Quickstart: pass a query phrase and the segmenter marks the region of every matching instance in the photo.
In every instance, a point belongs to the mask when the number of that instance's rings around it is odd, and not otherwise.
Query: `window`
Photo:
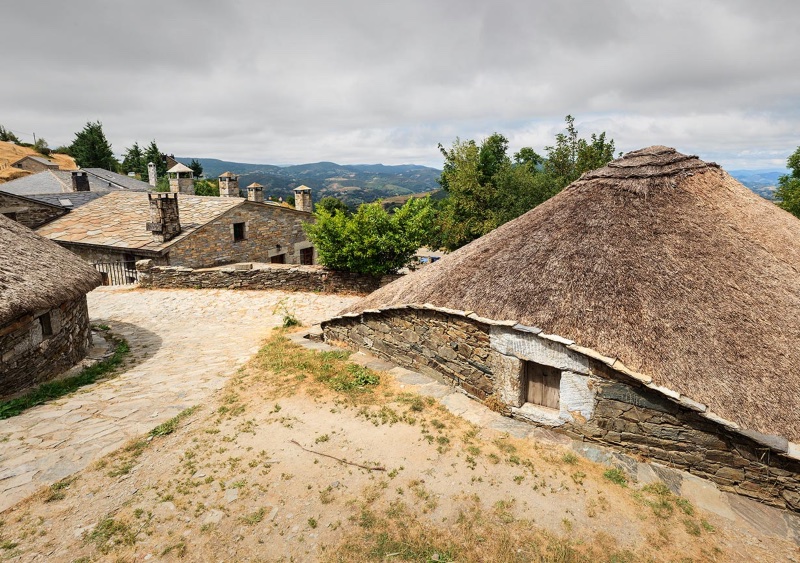
[[[234,242],[245,240],[245,225],[244,221],[239,223],[233,223],[233,230]]]
[[[300,250],[300,261],[301,265],[313,265],[313,247],[307,247],[309,248],[304,248]]]
[[[543,365],[533,362],[525,362],[523,383],[524,401],[532,404],[554,409],[559,409],[560,397],[560,386],[561,372],[559,369]]]
[[[40,316],[39,319],[42,331],[42,336],[45,337],[52,336],[53,332],[52,327],[50,314],[49,312]]]
[[[271,263],[283,264],[285,263],[286,255],[285,253],[277,255],[271,257],[270,260]]]

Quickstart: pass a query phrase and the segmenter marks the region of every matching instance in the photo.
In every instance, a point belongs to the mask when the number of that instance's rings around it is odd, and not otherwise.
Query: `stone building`
[[[200,268],[240,262],[266,262],[303,264],[315,262],[313,245],[307,240],[302,224],[314,219],[311,214],[269,202],[261,203],[234,197],[208,197],[169,193],[131,193],[118,191],[95,200],[40,228],[37,232],[67,248],[92,263],[123,262],[134,276],[136,260],[152,259],[154,264]]]
[[[35,228],[65,214],[68,210],[63,206],[27,197],[7,193],[0,191],[0,214],[6,217],[19,222],[29,228]]]
[[[323,326],[325,338],[378,354],[406,367],[450,381],[468,395],[509,416],[561,430],[577,440],[593,441],[709,479],[725,490],[796,511],[800,506],[800,221],[741,185],[716,165],[658,146],[636,151],[582,177],[547,202],[436,262],[376,291]]]
[[[238,176],[228,171],[219,176],[218,180],[219,184],[220,197],[241,197],[238,179]]]
[[[0,215],[0,287],[2,294],[0,301],[0,397],[4,397],[28,387],[48,380],[71,367],[84,357],[91,340],[86,294],[100,284],[100,276],[94,268],[59,246],[37,235],[27,227]]]
[[[32,172],[40,172],[48,170],[58,170],[60,165],[43,157],[28,155],[12,163],[10,166]]]

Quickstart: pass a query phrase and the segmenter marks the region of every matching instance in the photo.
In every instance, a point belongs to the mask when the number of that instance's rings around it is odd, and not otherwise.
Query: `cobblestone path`
[[[89,293],[89,312],[93,324],[108,324],[113,332],[127,339],[131,347],[132,367],[115,378],[85,387],[69,396],[0,422],[0,512],[12,506],[38,489],[74,473],[133,438],[143,434],[188,407],[199,404],[224,385],[226,379],[255,354],[261,342],[275,326],[281,325],[285,312],[291,312],[305,324],[317,323],[355,301],[358,297],[273,291],[179,290],[145,290],[120,287],[102,287]]]

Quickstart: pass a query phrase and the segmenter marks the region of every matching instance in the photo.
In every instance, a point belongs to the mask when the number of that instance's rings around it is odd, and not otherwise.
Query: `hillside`
[[[306,185],[314,190],[314,200],[327,196],[335,196],[351,206],[375,200],[436,190],[441,170],[418,165],[341,165],[330,162],[320,162],[280,167],[276,165],[240,163],[212,159],[198,158],[207,177],[214,178],[228,170],[240,175],[240,186],[244,187],[254,181],[266,187],[265,195],[285,198],[291,195],[294,188],[300,185]],[[177,157],[179,161],[190,162],[192,157]]]
[[[31,174],[30,172],[9,166],[12,163],[27,155],[43,157],[42,155],[31,148],[16,145],[12,143],[0,141],[0,184],[11,180]],[[60,169],[65,170],[73,170],[78,168],[72,157],[62,154],[51,154],[48,158],[59,165]]]

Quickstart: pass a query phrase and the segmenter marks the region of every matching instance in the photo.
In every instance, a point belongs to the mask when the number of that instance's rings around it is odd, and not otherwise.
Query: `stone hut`
[[[100,263],[123,263],[131,277],[135,276],[135,261],[151,259],[156,266],[180,266],[192,268],[211,267],[240,262],[271,262],[293,264],[313,263],[314,249],[303,228],[304,223],[314,220],[313,215],[271,202],[257,202],[238,197],[212,197],[165,193],[132,193],[117,191],[80,206],[69,213],[39,228],[37,232],[74,252],[89,262]]]
[[[177,163],[167,171],[169,181],[170,191],[173,193],[179,193],[189,195],[194,195],[194,182],[193,171],[188,167],[181,163]]]
[[[367,350],[411,369],[446,379],[468,395],[509,416],[560,430],[579,440],[593,441],[712,480],[722,489],[800,512],[800,221],[744,187],[716,165],[657,145],[627,155],[583,176],[547,202],[436,262],[384,287],[323,324],[325,339]]]
[[[43,238],[19,223],[0,216],[0,353],[0,397],[4,397],[28,387],[48,380],[71,367],[84,357],[91,340],[86,294],[100,284],[100,274],[91,266],[70,252]]]
[[[43,157],[28,155],[12,163],[10,166],[32,172],[40,172],[48,170],[58,170],[60,165]]]

